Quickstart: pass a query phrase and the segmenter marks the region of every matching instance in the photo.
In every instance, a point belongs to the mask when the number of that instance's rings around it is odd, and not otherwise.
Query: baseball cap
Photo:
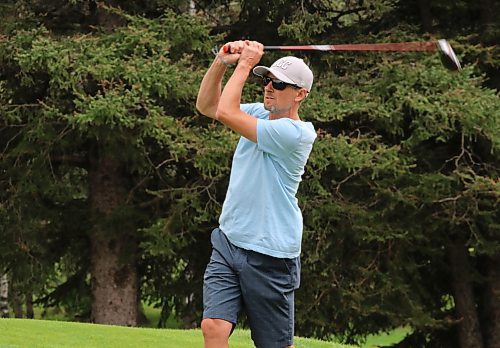
[[[272,64],[271,67],[257,66],[253,69],[253,73],[259,76],[263,76],[267,73],[271,73],[278,79],[289,84],[293,84],[306,89],[308,92],[311,90],[313,81],[313,74],[311,70],[303,60],[299,58],[291,56],[287,56],[279,59]]]

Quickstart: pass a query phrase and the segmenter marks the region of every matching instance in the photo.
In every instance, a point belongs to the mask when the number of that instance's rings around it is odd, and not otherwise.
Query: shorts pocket
[[[293,285],[294,289],[298,289],[300,285],[300,259],[298,256],[297,258],[293,258],[291,259],[287,258],[281,259],[291,277],[292,287]]]
[[[254,268],[257,272],[261,274],[263,278],[272,279],[283,286],[283,289],[292,290],[297,288],[298,275],[296,263],[296,259],[277,258],[263,254],[251,251],[248,252],[248,264]]]

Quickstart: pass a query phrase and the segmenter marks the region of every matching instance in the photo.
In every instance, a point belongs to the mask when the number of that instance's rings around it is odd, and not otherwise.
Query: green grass
[[[153,328],[157,328],[160,320],[161,313],[161,309],[152,307],[153,306],[144,305],[143,309],[144,313],[148,320],[148,324],[142,325],[145,327]],[[172,316],[167,319],[166,324],[166,328],[176,329],[180,329],[181,328],[181,324]]]
[[[388,333],[383,333],[376,335],[369,335],[365,343],[360,346],[360,348],[375,348],[379,347],[392,345],[399,342],[403,340],[404,338],[411,330],[410,328],[402,327],[403,328],[398,328]],[[160,309],[155,308],[151,306],[144,305],[144,312],[149,321],[147,326],[152,328],[157,326],[160,316]],[[167,320],[167,328],[180,328],[179,323],[175,321],[172,317]]]
[[[169,341],[168,347],[178,347],[171,345],[179,343],[179,347],[202,347],[202,333],[198,330],[167,330],[170,329],[180,329],[180,324],[173,318],[167,319],[167,329],[153,330],[152,329],[157,327],[160,316],[160,309],[156,308],[152,306],[144,305],[144,312],[149,321],[145,326],[144,330],[125,328],[127,330],[133,330],[132,335],[136,335],[136,332],[140,332],[139,336],[148,336],[150,332],[153,332],[152,337],[159,335],[158,340],[153,343],[146,342],[142,344],[164,344]],[[366,342],[359,347],[361,348],[373,348],[390,345],[401,341],[412,329],[407,328],[400,328],[387,333],[368,336]],[[69,320],[66,314],[58,308],[50,308],[42,316],[43,310],[40,308],[35,308],[35,319],[47,319],[49,321],[56,321],[56,325],[62,325],[62,323],[57,324],[57,322]],[[78,325],[83,325],[76,323],[70,323],[77,326],[73,329],[76,331],[80,330],[88,332],[82,336],[79,336],[78,340],[84,340],[93,339],[100,336],[104,339],[109,339],[106,332],[105,326],[97,325],[89,325],[94,329],[78,329]],[[236,330],[231,339],[231,347],[253,347],[248,331],[244,330]],[[318,348],[327,347],[344,347],[340,344],[334,345],[330,342],[324,342],[311,340],[303,338],[297,338],[296,344],[297,348],[304,347]],[[70,345],[74,347],[74,343],[58,343],[58,341],[54,341],[50,343],[38,345],[39,347],[50,346],[54,346],[65,347]],[[0,348],[11,346],[4,344],[2,336],[0,336]],[[92,347],[94,346],[85,344],[78,347]],[[141,344],[141,341],[134,341],[134,344]],[[96,346],[103,344],[101,339]],[[120,330],[123,328],[112,327],[111,328]],[[15,347],[24,347],[16,343]],[[52,325],[50,323],[41,325]],[[40,320],[43,324],[45,320]],[[2,326],[0,321],[0,331]],[[129,338],[129,333],[125,336]],[[51,341],[55,337],[50,337]],[[117,345],[123,344],[118,342]],[[147,331],[148,327],[151,331]]]
[[[392,345],[399,342],[403,340],[407,334],[411,332],[411,329],[404,327],[393,330],[393,331],[387,333],[376,335],[371,335],[367,337],[365,344],[361,345],[360,348],[373,348]]]
[[[0,348],[29,347],[70,347],[74,348],[83,347],[87,348],[98,347],[116,348],[129,347],[159,347],[179,348],[204,347],[201,330],[179,330],[167,329],[133,328],[48,320],[0,319]],[[230,338],[230,348],[252,348],[253,346],[248,330],[236,330]],[[331,348],[350,347],[344,345],[304,338],[296,338],[295,344],[297,348]]]

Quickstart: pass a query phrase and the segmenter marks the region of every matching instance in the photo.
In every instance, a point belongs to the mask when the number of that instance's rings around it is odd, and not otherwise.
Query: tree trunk
[[[500,348],[500,255],[496,255],[487,260],[486,270],[487,272],[487,283],[485,287],[484,295],[485,299],[484,303],[485,311],[484,330],[483,330],[485,337],[485,348]]]
[[[11,297],[10,295],[11,301],[11,303],[15,318],[23,318],[23,313],[22,302],[20,296],[14,292],[11,291]]]
[[[3,318],[8,318],[9,316],[8,301],[8,281],[7,274],[2,274],[0,278],[0,317]]]
[[[455,306],[455,312],[457,317],[460,322],[458,327],[460,348],[483,348],[483,342],[479,324],[478,314],[477,314],[472,284],[470,274],[470,267],[465,242],[458,240],[450,243],[448,247],[448,252],[451,269],[452,282],[452,286],[454,294]]]
[[[426,32],[431,33],[432,31],[432,17],[430,9],[429,1],[427,0],[418,0],[418,4],[420,15],[422,27],[423,31]]]
[[[150,322],[150,321],[147,317],[144,310],[144,307],[140,299],[140,297],[137,302],[138,303],[137,314],[137,325],[140,326],[149,326]]]
[[[132,326],[137,326],[137,308],[138,284],[135,260],[136,248],[133,236],[133,230],[127,222],[123,210],[128,186],[126,178],[117,162],[110,157],[104,158],[92,158],[89,174],[90,196],[94,220],[94,226],[91,235],[91,289],[93,297],[91,319],[95,323]]]
[[[30,293],[26,294],[26,318],[30,319],[34,319],[33,299],[33,297],[31,291]]]

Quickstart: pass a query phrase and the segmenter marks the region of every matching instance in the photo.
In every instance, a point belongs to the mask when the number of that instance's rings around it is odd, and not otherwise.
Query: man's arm
[[[240,107],[242,90],[251,70],[260,60],[263,54],[263,45],[254,41],[245,41],[245,44],[241,50],[241,54],[238,60],[238,64],[235,69],[232,75],[226,84],[218,100],[218,104],[215,115],[218,120],[227,126],[251,141],[257,142],[257,119],[241,111]]]
[[[221,94],[221,85],[223,77],[227,67],[219,57],[216,57],[203,79],[200,86],[196,103],[196,107],[199,112],[204,115],[211,118],[216,118],[216,113]]]
[[[223,48],[220,49],[212,64],[205,75],[201,83],[198,94],[196,103],[196,107],[199,112],[204,115],[211,118],[216,118],[216,113],[221,94],[222,87],[221,86],[223,77],[228,65],[236,63],[240,57],[240,53],[244,45],[244,41],[234,41],[226,44],[231,46],[233,52],[224,52]]]

